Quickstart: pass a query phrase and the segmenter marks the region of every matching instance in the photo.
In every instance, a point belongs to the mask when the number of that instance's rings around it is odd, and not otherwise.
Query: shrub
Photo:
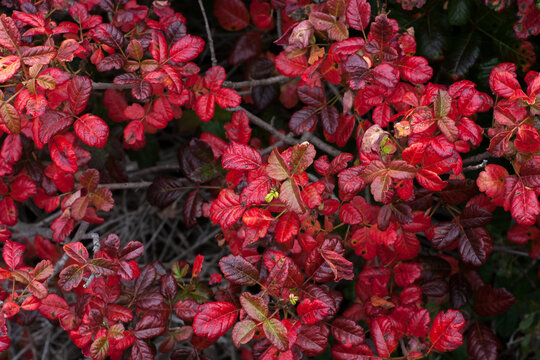
[[[536,72],[535,39],[540,32],[540,10],[535,2],[451,0],[447,2],[339,0],[316,1],[292,0],[224,0],[188,2],[117,0],[4,1],[0,20],[1,145],[0,156],[0,238],[2,242],[0,351],[37,356],[36,343],[43,347],[42,357],[52,356],[51,334],[38,334],[39,323],[65,331],[84,356],[94,359],[154,359],[159,352],[173,359],[217,358],[227,356],[211,349],[233,343],[244,359],[300,359],[308,357],[343,359],[434,359],[446,351],[456,358],[498,359],[503,338],[508,353],[530,354],[538,344],[538,309],[529,303],[538,292],[534,258],[540,253],[540,74]],[[117,236],[125,215],[134,211],[139,228],[152,234],[150,239]],[[147,215],[135,212],[142,194],[133,190],[147,188],[145,199],[164,220],[154,229]],[[506,244],[506,240],[521,245],[530,243],[530,254]],[[215,229],[196,233],[188,229],[211,223]],[[169,238],[156,240],[170,218]],[[171,238],[178,233],[182,240],[182,252]],[[213,239],[224,249],[217,251]]]

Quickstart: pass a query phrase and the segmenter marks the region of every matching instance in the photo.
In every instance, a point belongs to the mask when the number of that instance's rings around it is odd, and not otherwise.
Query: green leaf
[[[244,310],[250,317],[256,321],[261,322],[266,320],[268,312],[268,305],[264,302],[263,298],[246,292],[244,292],[240,297],[240,302]]]
[[[263,323],[263,329],[266,336],[269,341],[280,351],[287,351],[288,347],[287,329],[279,319],[271,318]]]
[[[454,80],[464,77],[471,68],[476,62],[480,54],[479,39],[477,35],[473,32],[472,32],[464,38],[459,40],[458,44],[452,50],[448,57],[448,61],[446,65],[446,69]]]
[[[416,36],[418,44],[418,54],[432,61],[438,60],[442,59],[447,46],[447,42],[442,30],[438,23],[432,20],[432,17],[428,17],[428,20],[421,26],[419,26],[416,32]]]
[[[459,26],[464,25],[469,21],[471,13],[471,3],[467,0],[450,0],[448,6],[448,20],[450,24]]]

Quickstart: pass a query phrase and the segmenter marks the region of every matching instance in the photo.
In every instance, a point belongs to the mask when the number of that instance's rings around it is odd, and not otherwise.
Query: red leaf
[[[226,279],[233,283],[241,285],[251,286],[257,283],[259,279],[259,271],[249,262],[241,256],[235,256],[231,254],[221,259],[219,263],[220,268],[224,275]]]
[[[371,8],[370,3],[366,0],[351,0],[347,6],[346,17],[347,24],[352,28],[356,30],[364,30],[370,22],[371,12]]]
[[[522,124],[518,129],[516,138],[514,142],[516,149],[521,152],[530,153],[537,153],[540,149],[540,135],[538,130],[534,127],[528,124]]]
[[[9,337],[7,336],[0,336],[0,352],[4,352],[5,351],[10,347],[11,341]],[[2,15],[4,15],[3,13]]]
[[[499,96],[507,98],[513,96],[516,92],[521,90],[521,86],[516,78],[516,65],[509,63],[503,63],[493,68],[490,74],[489,81],[490,86],[493,92]]]
[[[22,61],[28,66],[39,65],[48,65],[52,59],[56,56],[56,49],[52,46],[34,46],[28,48],[22,52],[21,57]]]
[[[242,29],[249,25],[250,16],[248,11],[243,1],[239,0],[216,0],[214,3],[214,14],[217,18],[220,26],[227,30],[232,31],[237,31]]]
[[[206,122],[212,119],[214,115],[215,107],[215,94],[205,94],[197,98],[195,105],[195,110],[197,114],[201,120]]]
[[[250,294],[251,293],[244,292],[240,297],[240,302],[244,311],[254,320],[258,322],[266,321],[268,314],[268,305],[264,301],[262,297]]]
[[[311,300],[306,298],[298,305],[297,310],[299,316],[302,322],[306,324],[314,324],[320,321],[325,318],[328,314],[330,309],[328,305],[324,302],[318,299]]]
[[[379,316],[372,320],[370,328],[373,339],[379,356],[386,358],[390,356],[397,347],[399,339],[392,325],[392,320],[387,316]]]
[[[237,323],[236,323],[233,329],[232,334],[232,338],[235,345],[238,349],[239,346],[248,342],[252,339],[255,334],[257,328],[257,324],[251,320],[243,320]]]
[[[505,197],[506,197],[505,204],[505,210],[510,209],[512,217],[520,224],[528,226],[533,225],[536,221],[536,217],[540,212],[540,204],[538,200],[538,196],[536,195],[535,191],[524,186],[522,182],[518,180],[511,192],[506,192]],[[507,181],[507,187],[511,186],[511,182]],[[509,201],[511,206],[507,206]]]
[[[275,59],[275,65],[279,72],[284,75],[290,77],[294,77],[302,75],[309,65],[305,56],[299,56],[289,59],[285,53],[281,52]]]
[[[197,314],[194,319],[193,326],[194,333],[199,336],[203,336],[212,339],[218,338],[226,333],[234,324],[238,316],[238,309],[232,304],[228,302],[213,302],[204,304],[202,311]]]
[[[241,104],[241,98],[238,94],[236,90],[231,89],[227,88],[220,88],[215,94],[215,100],[220,107],[224,109],[231,108],[235,108]]]
[[[394,277],[397,285],[400,286],[405,287],[414,283],[418,279],[420,278],[422,271],[420,264],[416,263],[401,263],[394,267]]]
[[[250,31],[243,34],[238,38],[233,46],[228,59],[229,63],[233,65],[238,65],[242,63],[255,57],[261,53],[262,45],[261,35],[257,32],[254,31]],[[252,2],[252,6],[253,4],[256,2]]]
[[[40,313],[45,317],[49,319],[54,319],[61,318],[70,314],[69,306],[65,300],[59,296],[55,294],[49,294],[45,299],[41,300],[41,304],[39,308]]]
[[[0,15],[0,45],[6,48],[11,51],[15,51],[21,44],[21,36],[19,31],[14,21],[9,17],[4,14]]]
[[[59,277],[58,284],[63,291],[71,291],[75,287],[79,286],[82,279],[85,270],[78,265],[74,264],[66,267],[60,272]]]
[[[332,322],[331,331],[333,336],[340,344],[342,346],[346,348],[350,348],[357,347],[363,343],[365,338],[364,332],[363,328],[354,321],[354,320],[343,317],[340,317]]]
[[[36,185],[28,176],[20,175],[11,183],[11,198],[16,201],[23,202],[27,201],[32,196],[36,193]]]
[[[425,58],[417,56],[412,56],[407,59],[401,66],[402,74],[404,80],[408,81],[414,84],[418,84],[427,82],[431,78],[433,74],[433,69],[429,66],[427,61]]]
[[[376,66],[372,71],[372,75],[375,81],[384,86],[390,88],[394,88],[399,81],[399,70],[393,66],[387,63]]]
[[[465,320],[460,312],[455,310],[446,310],[448,311],[439,313],[433,322],[429,335],[431,341],[434,349],[442,352],[447,351],[451,351],[462,345],[463,341],[462,335],[459,331],[465,326]]]
[[[145,315],[138,321],[132,334],[138,339],[147,339],[159,336],[166,330],[164,324],[154,315]]]
[[[90,114],[85,114],[74,122],[74,128],[77,135],[82,141],[88,145],[100,148],[104,147],[107,141],[109,133],[109,129],[105,122],[100,118],[94,115]]]
[[[251,129],[249,126],[249,119],[244,111],[238,111],[233,114],[231,122],[225,124],[225,129],[227,138],[231,141],[243,144],[248,144],[251,136]]]
[[[25,249],[24,245],[8,240],[6,241],[2,250],[2,257],[4,261],[9,268],[13,270],[17,269],[22,264],[22,260]]]
[[[334,281],[338,281],[342,279],[348,280],[352,280],[354,277],[353,269],[353,265],[350,261],[346,260],[343,256],[334,251],[325,249],[321,249],[321,255],[328,265],[334,274]]]
[[[88,35],[98,42],[105,44],[113,48],[121,49],[125,46],[126,40],[123,33],[119,29],[112,25],[106,23],[102,23],[97,26],[89,31]]]
[[[18,213],[17,209],[13,200],[11,197],[4,197],[0,202],[0,223],[7,226],[13,226],[17,223]]]
[[[312,131],[318,121],[318,117],[316,112],[314,108],[308,107],[304,107],[304,108],[294,113],[291,118],[289,124],[290,129],[297,135]]]
[[[77,164],[77,160],[75,152],[73,145],[67,138],[62,135],[56,135],[49,144],[50,154],[51,152],[51,157],[56,166],[58,166],[61,170],[66,172],[72,174],[76,172],[78,168]]]
[[[416,178],[422,187],[432,191],[441,191],[446,187],[447,183],[441,179],[436,173],[430,170],[423,169],[419,169],[416,174]]]
[[[495,289],[489,285],[484,285],[475,293],[474,302],[474,311],[480,316],[495,316],[504,313],[509,310],[516,300],[516,298],[508,291],[504,288]]]
[[[233,141],[227,148],[224,153],[222,157],[222,164],[225,169],[238,170],[247,170],[258,169],[262,164],[262,160],[260,154],[255,150],[249,146],[239,143]]]
[[[488,164],[485,168],[478,176],[476,183],[480,191],[485,192],[487,196],[495,200],[503,198],[505,193],[505,180],[509,175],[506,169],[499,165],[493,164]]]
[[[20,59],[16,56],[10,55],[0,59],[0,83],[3,83],[10,79],[17,71],[20,67]]]
[[[92,83],[89,77],[85,76],[76,76],[72,78],[67,87],[67,92],[69,104],[72,111],[74,115],[80,114],[86,107],[92,91]]]
[[[498,359],[498,348],[500,348],[499,342],[495,334],[486,326],[476,321],[474,324],[470,326],[467,336],[467,353],[470,359],[477,360],[494,360]]]
[[[129,123],[124,130],[123,134],[124,142],[129,148],[133,148],[138,149],[142,147],[145,143],[144,126],[141,120],[134,120]]]
[[[280,351],[286,351],[289,347],[289,340],[287,336],[287,329],[280,320],[273,318],[268,320],[263,323],[263,329],[266,336],[269,341]]]
[[[169,56],[174,62],[178,63],[182,63],[190,61],[196,58],[202,51],[204,47],[204,40],[196,36],[188,35],[184,37],[180,38],[170,49]]]
[[[69,62],[73,61],[75,51],[79,48],[79,44],[76,40],[72,39],[67,39],[63,41],[62,42],[57,52],[56,59],[63,61]]]
[[[276,225],[275,232],[276,241],[280,243],[286,243],[292,239],[298,234],[299,230],[299,221],[298,217],[295,213],[291,212],[287,212],[280,217]]]
[[[74,243],[70,243],[66,244],[63,248],[67,255],[78,263],[82,265],[87,264],[87,263],[89,259],[89,255],[87,250],[82,243],[78,242]]]

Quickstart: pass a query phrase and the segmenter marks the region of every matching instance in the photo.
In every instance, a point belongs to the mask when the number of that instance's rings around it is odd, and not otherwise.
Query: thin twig
[[[141,182],[134,182],[120,183],[104,184],[100,184],[99,187],[106,187],[110,189],[111,190],[117,190],[134,189],[147,188],[153,183],[148,181],[143,181]]]
[[[294,145],[300,142],[299,140],[292,137],[284,134],[280,132],[270,124],[265,121],[247,110],[241,106],[235,108],[227,109],[230,111],[244,111],[252,123],[256,125],[269,132],[277,137],[285,143],[290,145]],[[330,155],[336,157],[342,152],[332,147],[314,135],[310,133],[305,133],[305,138],[308,140],[316,147]]]
[[[202,0],[198,0],[199,6],[200,6],[204,21],[208,39],[209,47],[211,55],[211,57],[212,67],[217,66],[217,61],[215,53],[214,44],[209,24],[205,9]]]
[[[484,168],[488,163],[489,162],[485,159],[479,164],[475,165],[471,165],[466,167],[462,169],[462,172],[465,172],[478,170]]]
[[[494,246],[493,249],[495,251],[500,252],[517,255],[530,258],[529,254],[525,252],[512,249],[507,247],[501,246]]]
[[[254,79],[245,81],[237,82],[225,81],[222,86],[233,89],[240,89],[244,87],[248,87],[250,88],[256,86],[261,86],[289,82],[292,78],[282,75],[276,76],[264,79]]]
[[[120,90],[121,89],[128,89],[132,88],[135,84],[122,84],[108,83],[96,82],[92,82],[93,91],[94,90],[101,90],[116,89]]]
[[[481,161],[489,158],[492,157],[492,154],[486,151],[487,152],[485,152],[475,155],[463,160],[463,165],[467,165]]]
[[[140,177],[148,174],[152,174],[156,172],[165,171],[176,171],[180,170],[180,168],[178,164],[161,164],[163,165],[159,165],[139,170],[133,172],[127,175],[130,177]]]

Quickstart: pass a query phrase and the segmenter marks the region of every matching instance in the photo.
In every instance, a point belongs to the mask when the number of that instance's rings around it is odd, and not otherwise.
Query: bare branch
[[[516,250],[503,246],[494,246],[493,249],[494,251],[499,252],[507,253],[530,258],[529,254],[525,252]]]
[[[153,183],[148,181],[143,181],[141,182],[134,182],[120,183],[104,184],[100,184],[99,187],[106,187],[110,189],[111,190],[117,190],[134,189],[147,188]]]
[[[466,167],[462,169],[462,172],[465,172],[478,170],[484,168],[488,163],[489,162],[485,159],[479,164],[475,165],[471,165]]]
[[[481,153],[470,157],[463,160],[463,165],[467,165],[481,161],[489,158],[492,157],[492,154],[486,151],[486,152]]]
[[[198,0],[199,6],[200,6],[204,21],[208,39],[209,49],[210,49],[212,66],[217,66],[217,60],[216,58],[214,44],[209,24],[205,9],[202,0]]]
[[[151,167],[139,170],[133,172],[128,174],[129,177],[140,177],[144,175],[151,174],[162,171],[179,171],[180,169],[179,165],[177,164],[161,164],[163,165],[158,165]]]
[[[94,90],[98,90],[117,89],[128,89],[132,88],[135,84],[122,84],[108,83],[96,82],[92,82],[93,91]]]
[[[270,124],[265,121],[257,116],[253,114],[241,106],[235,107],[237,108],[227,109],[230,111],[237,111],[241,110],[244,111],[252,123],[258,126],[274,135],[278,138],[285,143],[290,145],[294,145],[302,141],[300,140],[288,135],[284,135],[284,134],[280,132]],[[302,137],[308,140],[316,147],[330,155],[336,157],[342,152],[332,147],[311,133],[305,133]]]
[[[225,81],[223,85],[225,87],[233,89],[240,89],[244,87],[250,87],[268,85],[289,82],[292,78],[282,75],[276,76],[264,79],[254,79],[245,81],[237,82]]]

